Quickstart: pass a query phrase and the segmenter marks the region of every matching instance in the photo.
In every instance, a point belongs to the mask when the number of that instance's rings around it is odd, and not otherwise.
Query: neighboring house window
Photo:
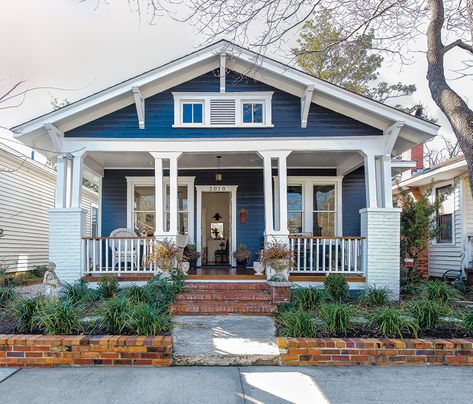
[[[261,124],[264,123],[263,116],[263,103],[249,102],[243,102],[242,107],[243,105],[243,123]]]
[[[94,237],[98,237],[98,208],[93,206],[91,208],[91,236]]]
[[[155,187],[151,186],[135,186],[134,189],[133,217],[134,229],[139,235],[153,236],[155,231]]]
[[[288,220],[288,229],[290,233],[301,233],[303,229],[304,218],[303,189],[302,185],[289,185],[287,188],[287,198]]]
[[[437,224],[442,227],[441,233],[438,235],[437,240],[438,243],[453,243],[453,230],[454,196],[451,192],[451,185],[443,186],[436,189],[436,198],[446,197],[445,198],[437,212]]]
[[[203,124],[203,102],[183,102],[182,107],[182,122],[185,124]]]
[[[179,234],[185,235],[189,235],[189,209],[188,186],[186,185],[182,186],[178,186],[178,230]],[[166,215],[166,221],[167,231],[170,227],[170,198],[169,193],[170,187],[168,184],[166,187],[166,207],[165,211]]]
[[[335,232],[335,219],[336,215],[335,204],[335,185],[313,185],[313,236],[334,236]]]

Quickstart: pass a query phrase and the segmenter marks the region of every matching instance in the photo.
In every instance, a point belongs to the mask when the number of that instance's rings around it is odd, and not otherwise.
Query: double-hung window
[[[155,231],[155,186],[134,186],[134,192],[133,209],[132,213],[134,226],[134,230],[139,234],[143,236],[153,236]]]
[[[245,100],[242,104],[243,114],[243,124],[264,124],[264,107],[262,102],[245,102]]]
[[[178,186],[178,233],[182,235],[189,235],[189,207],[188,188],[187,184],[182,186]],[[166,221],[166,230],[169,230],[170,226],[170,188],[169,183],[166,187],[166,203],[165,207]]]
[[[304,208],[303,187],[302,185],[292,184],[287,186],[287,199],[288,221],[288,228],[290,233],[300,233],[303,231],[304,217]]]
[[[199,101],[191,102],[186,101],[182,103],[182,124],[203,124],[203,102]]]
[[[336,212],[335,207],[335,185],[313,185],[313,236],[335,236],[335,216]]]
[[[435,189],[435,194],[436,198],[442,198],[443,201],[437,212],[437,224],[441,229],[440,233],[437,238],[437,243],[453,243],[453,224],[454,202],[454,196],[451,190],[451,186],[447,185]]]

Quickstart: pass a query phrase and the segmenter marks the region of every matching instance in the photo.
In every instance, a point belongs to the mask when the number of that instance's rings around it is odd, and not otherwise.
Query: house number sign
[[[209,186],[209,192],[224,192],[226,191],[226,187],[224,186]]]

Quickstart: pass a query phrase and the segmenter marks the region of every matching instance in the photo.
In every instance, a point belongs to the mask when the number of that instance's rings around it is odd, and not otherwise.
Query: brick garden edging
[[[44,367],[67,366],[121,365],[144,366],[171,366],[172,336],[119,336],[107,335],[103,336],[71,335],[54,336],[50,335],[26,335],[16,334],[14,335],[0,335],[0,367]]]
[[[280,350],[280,363],[284,366],[321,365],[460,365],[473,366],[473,339],[379,339],[371,338],[367,339],[357,338],[289,338],[278,337],[276,342]]]

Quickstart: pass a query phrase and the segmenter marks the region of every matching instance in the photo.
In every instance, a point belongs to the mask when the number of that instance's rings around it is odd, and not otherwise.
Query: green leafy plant
[[[318,333],[317,326],[312,315],[310,313],[299,310],[290,310],[282,313],[278,316],[277,321],[282,336],[287,337],[295,337],[306,338],[317,337]]]
[[[335,301],[342,301],[347,298],[348,292],[348,288],[349,290],[348,284],[345,278],[342,274],[329,274],[324,281],[325,289],[329,296]]]
[[[134,306],[128,313],[126,323],[126,328],[139,335],[157,335],[169,332],[172,327],[171,319],[169,315],[165,313],[158,313],[155,307],[145,303],[142,303],[137,306]]]
[[[7,285],[5,286],[0,286],[0,307],[5,307],[7,306],[16,299],[16,293],[14,289],[11,285]]]
[[[42,333],[55,335],[62,334],[76,334],[81,331],[81,324],[78,309],[69,301],[56,301],[46,300],[43,305],[42,303],[35,312],[32,321],[33,327],[39,329]]]
[[[334,334],[339,334],[346,335],[350,328],[350,322],[354,314],[354,310],[350,305],[342,303],[336,302],[338,303],[327,303],[320,306],[319,315],[324,320],[325,324],[325,328],[329,333]]]
[[[441,321],[441,317],[447,315],[449,311],[447,307],[437,301],[433,300],[428,300],[424,298],[423,299],[415,300],[410,303],[409,308],[411,313],[417,320],[419,325],[422,330],[432,330],[438,327]]]
[[[247,248],[245,244],[241,243],[240,243],[237,249],[233,252],[233,256],[237,262],[245,262],[250,259],[252,254],[251,253]]]
[[[392,296],[392,293],[388,287],[379,288],[375,286],[370,286],[365,289],[365,293],[362,297],[362,302],[368,306],[375,307],[385,306],[389,304]]]
[[[95,300],[98,294],[92,289],[90,289],[85,281],[81,279],[73,284],[65,284],[64,299],[68,301],[73,304],[77,304],[82,303],[88,300]]]
[[[113,334],[124,334],[129,331],[128,327],[129,323],[128,318],[129,312],[132,306],[131,301],[121,296],[115,296],[110,299],[105,301],[102,307],[100,312],[102,316],[103,321],[103,325],[107,327],[109,331]]]
[[[130,301],[131,304],[135,304],[146,303],[150,304],[154,303],[155,299],[153,296],[152,291],[147,287],[143,287],[136,284],[133,284],[121,289],[119,295],[126,299]]]
[[[98,285],[98,289],[99,293],[102,298],[107,299],[111,298],[117,294],[119,290],[119,285],[117,279],[113,277],[111,278],[103,277],[99,280]]]
[[[400,291],[402,295],[412,296],[420,294],[422,287],[423,281],[419,272],[414,268],[410,269],[401,269],[400,278]]]
[[[316,309],[319,305],[327,300],[327,294],[324,289],[313,287],[306,288],[301,288],[293,290],[291,294],[291,301],[293,305],[297,308],[301,310],[307,310],[312,311]]]
[[[444,282],[437,280],[431,280],[426,282],[422,285],[421,292],[421,296],[429,300],[433,300],[443,304],[451,304],[452,300],[461,298],[461,293],[456,289]]]
[[[20,332],[24,332],[26,333],[34,331],[34,325],[33,320],[35,315],[41,308],[45,301],[42,296],[38,296],[30,299],[23,299],[19,300],[13,305],[11,310],[13,314],[17,319],[19,324],[18,328]]]
[[[463,314],[462,319],[463,323],[462,323],[464,328],[468,331],[471,332],[473,332],[473,310],[470,310]]]
[[[376,324],[381,334],[386,337],[390,337],[392,336],[402,338],[406,335],[412,335],[417,338],[419,330],[419,326],[416,320],[403,314],[404,313],[398,309],[385,307],[374,312],[371,316],[370,325]]]

